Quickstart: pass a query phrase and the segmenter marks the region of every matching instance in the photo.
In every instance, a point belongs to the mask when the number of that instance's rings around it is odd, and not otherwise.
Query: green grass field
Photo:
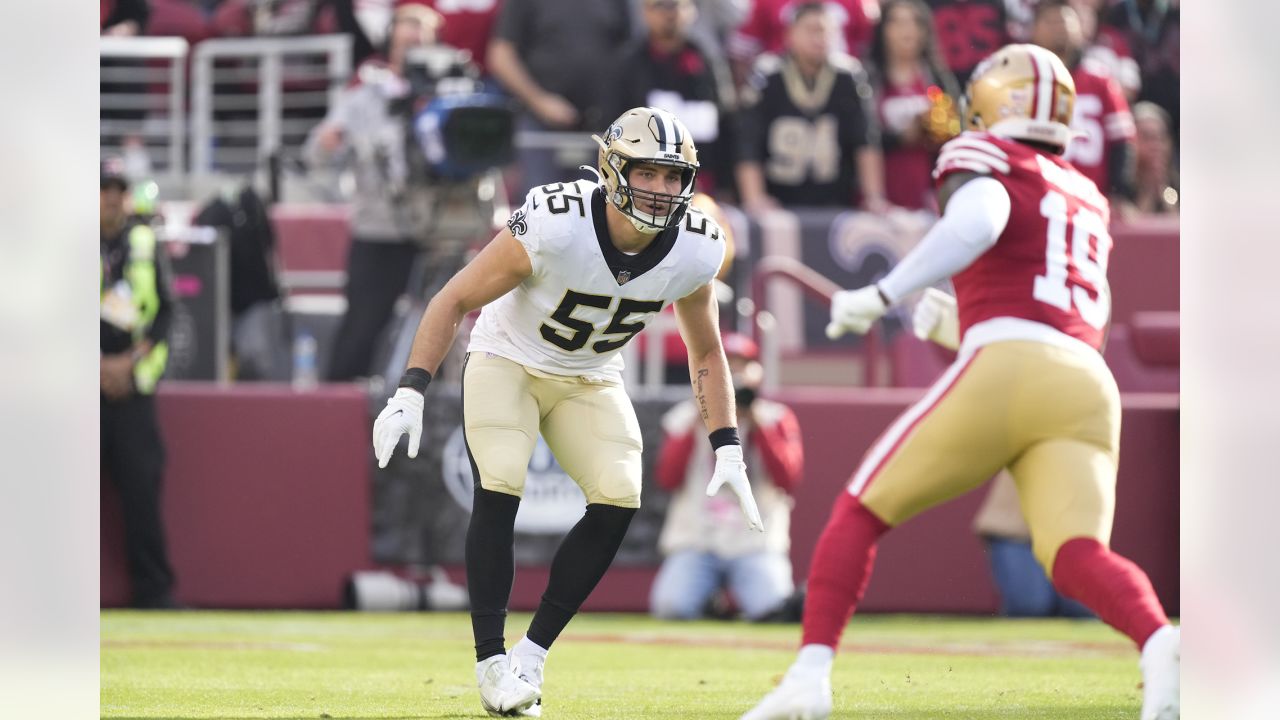
[[[475,691],[469,619],[465,614],[406,614],[104,611],[101,616],[101,715],[105,718],[214,718],[341,719],[486,718]],[[836,717],[905,720],[940,718],[1056,718],[1076,720],[1138,717],[1140,694],[1136,653],[1125,638],[1099,623],[1086,621],[961,619],[912,616],[858,616],[849,627],[833,678]],[[792,659],[800,627],[718,622],[675,624],[634,616],[584,614],[575,619],[548,657],[543,716],[549,720],[623,718],[736,718],[774,685]],[[530,618],[513,614],[508,624],[509,643],[519,638]]]

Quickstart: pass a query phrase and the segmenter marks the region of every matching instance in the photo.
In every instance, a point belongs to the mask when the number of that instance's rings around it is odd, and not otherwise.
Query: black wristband
[[[709,438],[713,451],[723,446],[730,445],[741,445],[741,441],[736,427],[730,427],[719,428],[709,434]]]
[[[432,379],[431,374],[424,369],[416,367],[412,367],[405,372],[399,382],[398,387],[403,388],[410,388],[424,394]]]

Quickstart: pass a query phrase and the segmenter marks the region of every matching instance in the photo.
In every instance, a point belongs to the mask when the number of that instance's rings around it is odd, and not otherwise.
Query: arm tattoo
[[[704,422],[709,419],[709,413],[703,387],[703,378],[709,374],[709,370],[705,368],[699,368],[695,381],[695,396]]]

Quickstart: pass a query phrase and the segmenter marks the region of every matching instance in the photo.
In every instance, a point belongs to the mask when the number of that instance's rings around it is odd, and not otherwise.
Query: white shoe
[[[1180,720],[1180,628],[1165,626],[1152,635],[1143,646],[1140,662],[1143,678],[1143,702],[1141,720]]]
[[[830,678],[826,672],[798,672],[793,667],[784,677],[781,683],[752,709],[742,716],[740,720],[824,720],[829,717],[833,705]]]
[[[543,674],[546,658],[535,654],[522,655],[510,654],[510,660],[512,673],[522,680],[540,691],[543,684]],[[517,713],[518,716],[533,717],[541,717],[542,711],[541,696],[537,701],[526,709]]]
[[[534,705],[540,698],[541,694],[539,689],[522,680],[512,673],[508,656],[504,654],[488,658],[476,664],[476,675],[483,707],[493,717],[514,716]]]

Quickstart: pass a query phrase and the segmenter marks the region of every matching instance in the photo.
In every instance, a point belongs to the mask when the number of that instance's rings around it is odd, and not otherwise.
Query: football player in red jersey
[[[1053,53],[1034,45],[1009,45],[978,65],[969,84],[964,133],[943,146],[934,173],[944,214],[922,241],[880,283],[834,296],[829,334],[863,333],[895,303],[950,276],[955,287],[959,321],[951,326],[959,357],[921,399],[894,422],[868,452],[836,505],[816,547],[809,576],[802,649],[780,685],[742,719],[827,718],[832,706],[830,669],[840,636],[867,584],[879,536],[920,512],[974,488],[1005,467],[1015,477],[1036,555],[1060,592],[1081,602],[1142,648],[1143,720],[1178,719],[1180,630],[1171,626],[1144,572],[1108,548],[1113,515],[1120,418],[1119,391],[1099,351],[1111,311],[1106,271],[1110,247],[1108,202],[1095,186],[1060,156],[1068,142],[1075,91],[1069,71]]]

